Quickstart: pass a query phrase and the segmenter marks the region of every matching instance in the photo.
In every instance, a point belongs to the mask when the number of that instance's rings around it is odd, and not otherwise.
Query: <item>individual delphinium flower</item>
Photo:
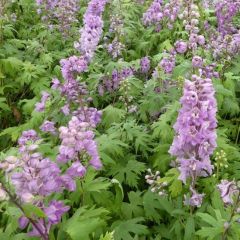
[[[236,32],[236,28],[233,25],[233,19],[236,14],[240,11],[240,1],[238,0],[219,0],[221,1],[217,1],[215,5],[215,13],[217,17],[218,26],[218,30],[222,35],[231,34]]]
[[[149,72],[150,68],[150,60],[148,56],[146,56],[140,59],[140,72],[145,74]]]
[[[202,57],[198,56],[193,56],[192,60],[192,64],[193,68],[201,68],[203,65],[203,61]]]
[[[8,181],[14,188],[17,199],[15,199],[8,189],[7,193],[18,207],[22,210],[22,204],[30,203],[41,209],[46,214],[46,218],[40,218],[34,219],[34,221],[23,215],[19,220],[19,226],[24,229],[29,223],[32,225],[32,229],[28,234],[31,236],[38,236],[43,238],[41,239],[48,239],[48,236],[51,225],[56,224],[61,221],[61,215],[67,211],[68,211],[69,207],[65,206],[60,201],[56,201],[55,205],[59,207],[57,210],[50,215],[48,215],[46,209],[50,208],[53,203],[47,204],[44,199],[54,193],[62,191],[63,187],[62,181],[61,172],[57,164],[42,156],[37,150],[41,141],[37,134],[34,130],[23,131],[22,135],[18,141],[19,153],[18,157],[12,156],[7,157],[5,162],[9,165],[8,168],[2,165],[0,167],[6,171]],[[55,213],[57,217],[54,223],[51,219]],[[14,164],[14,168],[11,166],[11,170],[9,171],[9,166]]]
[[[90,165],[97,170],[101,168],[102,166],[98,152],[96,140],[95,142],[94,137],[94,133],[91,129],[91,126],[89,122],[85,122],[80,120],[77,116],[73,116],[69,122],[67,127],[63,127],[63,126],[59,128],[61,143],[59,150],[59,154],[57,158],[59,163],[65,163],[72,162],[72,164],[67,170],[63,177],[66,179],[65,184],[68,189],[71,182],[70,189],[74,189],[75,187],[74,182],[74,178],[79,177],[83,177],[86,172],[86,168]]]
[[[148,174],[146,175],[145,176],[146,181],[150,186],[151,193],[152,192],[157,193],[159,196],[163,196],[167,195],[167,191],[166,191],[165,187],[168,186],[168,183],[164,181],[161,181],[160,172],[158,171],[155,172],[157,173],[153,173],[151,169],[149,169],[147,170]]]
[[[185,41],[181,40],[177,40],[179,41],[176,41],[175,46],[174,44],[176,52],[181,54],[185,53],[188,49],[188,45]]]
[[[174,126],[176,134],[169,152],[173,156],[177,157],[176,161],[179,166],[178,168],[180,172],[179,179],[186,183],[188,179],[190,180],[192,196],[197,194],[194,186],[198,177],[211,175],[213,167],[211,164],[210,157],[216,147],[216,129],[217,125],[216,114],[217,109],[216,102],[214,95],[215,93],[211,79],[199,77],[200,76],[192,75],[192,81],[185,80],[184,91],[183,96],[180,101],[182,105],[176,122]],[[190,201],[190,203],[194,203],[194,201]],[[198,195],[200,201],[200,194],[199,196]]]
[[[40,128],[43,132],[47,132],[52,134],[55,135],[56,133],[56,129],[54,125],[55,125],[55,123],[51,121],[45,120],[47,121],[44,121],[42,125],[41,124]]]
[[[191,187],[190,189],[191,193],[191,197],[189,197],[185,195],[184,196],[184,204],[187,206],[193,206],[200,207],[202,205],[203,197],[206,195],[204,194],[199,194],[196,190]]]
[[[226,205],[232,205],[234,202],[234,196],[238,195],[239,194],[239,190],[235,181],[221,180],[220,184],[217,185],[218,188],[220,192],[221,196],[221,197],[223,201]]]
[[[40,94],[42,95],[41,100],[41,101],[35,104],[35,111],[39,112],[43,112],[45,110],[45,106],[47,101],[50,97],[50,94],[44,91]]]
[[[81,52],[89,62],[92,58],[99,42],[102,33],[103,23],[102,16],[101,16],[105,6],[107,2],[107,0],[92,0],[88,3],[88,7],[84,15],[84,25],[82,29],[80,30],[81,36],[78,42],[75,42],[75,48]]]

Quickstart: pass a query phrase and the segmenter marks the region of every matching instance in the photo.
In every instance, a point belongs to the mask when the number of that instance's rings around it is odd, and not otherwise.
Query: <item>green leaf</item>
[[[30,204],[25,204],[21,207],[23,207],[25,215],[27,216],[25,217],[33,218],[35,216],[41,218],[45,218],[46,216],[45,214],[41,209],[34,205]]]
[[[139,178],[139,176],[144,170],[145,172],[145,164],[141,162],[139,162],[135,160],[129,160],[126,165],[123,166],[122,164],[117,164],[114,166],[112,168],[109,172],[110,175],[112,175],[122,183],[124,182],[133,187],[137,187],[137,183]],[[127,155],[126,157],[128,157]]]
[[[129,220],[125,221],[121,221],[115,222],[113,226],[114,232],[114,240],[133,240],[136,238],[132,237],[132,233],[135,236],[147,235],[149,232],[147,228],[148,227],[139,223],[145,220],[141,217],[138,218],[136,218]]]
[[[83,208],[78,209],[74,214],[65,224],[64,229],[68,234],[71,238],[73,240],[80,240],[78,239],[90,240],[94,233],[95,232],[103,227],[106,223],[104,217],[108,214],[107,210],[103,208],[99,208],[95,209],[94,208],[88,209],[85,207],[81,207]]]
[[[153,220],[157,222],[160,222],[161,217],[160,210],[162,210],[162,207],[160,203],[160,196],[157,195],[157,194],[150,192],[152,191],[148,191],[144,194],[143,199],[143,203],[145,214],[148,219]]]
[[[121,121],[124,117],[126,113],[124,110],[117,108],[116,108],[111,105],[110,105],[103,110],[102,123],[106,128],[109,128],[113,123],[117,123],[121,122]]]
[[[190,216],[187,220],[186,222],[185,229],[184,240],[192,240],[195,232],[195,224],[194,217]]]

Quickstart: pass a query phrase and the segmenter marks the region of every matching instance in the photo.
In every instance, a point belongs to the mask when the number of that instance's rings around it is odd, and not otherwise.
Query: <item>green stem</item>
[[[26,216],[25,212],[22,206],[18,202],[14,196],[5,186],[1,181],[0,183],[3,185],[1,186],[3,190],[7,193],[12,203],[14,203],[22,212],[26,218],[28,218],[29,222],[34,226],[39,233],[43,240],[49,240],[48,236],[45,234],[43,232],[36,222],[33,219]]]

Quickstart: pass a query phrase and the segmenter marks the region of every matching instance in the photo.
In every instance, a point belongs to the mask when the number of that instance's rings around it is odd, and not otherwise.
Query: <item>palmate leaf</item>
[[[112,123],[118,123],[122,120],[126,113],[124,110],[117,108],[111,105],[110,105],[103,110],[102,124],[107,128],[109,128],[110,127]]]
[[[102,228],[106,223],[106,216],[109,212],[107,210],[103,208],[98,208],[96,209],[92,208],[88,209],[85,207],[81,207],[83,208],[78,209],[72,217],[65,223],[64,230],[70,237],[73,240],[78,240],[80,239],[89,240],[94,233],[96,231]]]
[[[99,240],[114,240],[114,235],[113,237],[114,233],[112,232],[108,233],[108,232],[103,236],[102,234]]]
[[[124,155],[124,151],[127,147],[127,144],[118,139],[114,136],[110,134],[109,135],[103,134],[96,138],[98,144],[98,148],[101,159],[105,165],[108,164],[115,164],[116,158],[120,156],[123,157]]]
[[[158,222],[160,222],[161,218],[162,218],[159,211],[162,209],[162,208],[159,202],[160,198],[158,195],[149,191],[147,191],[143,197],[143,204],[146,217],[151,220]]]
[[[129,203],[125,202],[122,203],[121,211],[123,212],[124,216],[128,219],[130,219],[134,217],[139,217],[143,215],[143,199],[141,195],[141,192],[136,192],[130,191],[132,192],[128,193]]]
[[[147,235],[149,232],[147,228],[148,227],[139,223],[144,221],[144,218],[140,217],[139,218],[135,218],[130,220],[124,221],[118,221],[113,224],[114,236],[114,240],[132,240],[136,239],[134,237],[136,236]]]
[[[204,222],[211,226],[212,227],[202,227],[196,234],[200,236],[201,237],[211,240],[211,239],[215,239],[218,236],[223,233],[224,229],[224,222],[228,221],[227,220],[222,218],[220,211],[221,210],[214,210],[216,218],[207,213],[197,213],[196,216],[198,217]]]
[[[179,102],[176,101],[174,104],[166,106],[166,112],[160,116],[159,120],[152,125],[153,133],[153,137],[155,138],[159,138],[164,142],[172,142],[173,137],[174,133],[171,124],[172,126],[172,122],[175,120],[177,113],[178,108],[179,110]]]
[[[139,162],[135,160],[129,160],[126,164],[126,165],[117,164],[110,169],[109,174],[113,176],[121,183],[125,183],[132,187],[137,187],[139,176],[141,173],[145,171],[145,164],[141,162]]]

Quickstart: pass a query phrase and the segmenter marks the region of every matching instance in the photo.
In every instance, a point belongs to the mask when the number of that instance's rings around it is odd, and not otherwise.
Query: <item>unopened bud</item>
[[[31,193],[24,193],[22,196],[22,201],[26,203],[31,203],[33,201],[34,197]]]

